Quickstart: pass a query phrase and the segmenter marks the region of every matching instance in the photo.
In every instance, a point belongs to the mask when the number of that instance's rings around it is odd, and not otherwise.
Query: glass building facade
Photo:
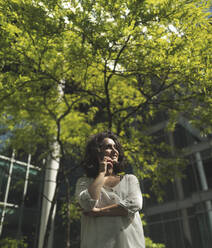
[[[42,173],[40,168],[31,164],[31,157],[29,154],[26,162],[16,160],[15,152],[12,152],[11,157],[0,155],[0,235],[1,235],[0,239],[5,239],[3,238],[9,237],[13,239],[22,239],[23,237],[30,248],[37,248],[37,240],[39,228],[40,210],[40,203],[42,187]]]
[[[143,182],[144,191],[150,193],[150,198],[145,200],[144,210],[147,222],[146,231],[146,235],[153,239],[156,242],[165,244],[167,248],[210,248],[212,243],[212,158],[212,139],[209,137],[201,137],[198,131],[190,126],[188,121],[185,119],[181,119],[174,133],[168,134],[165,130],[165,125],[156,124],[152,130],[154,130],[152,135],[158,135],[159,140],[165,140],[170,143],[170,146],[181,151],[188,164],[185,169],[183,178],[176,176],[174,182],[169,182],[164,187],[164,200],[162,203],[158,203],[155,196],[149,190],[151,182],[147,180]],[[170,142],[170,134],[172,139],[172,142]]]

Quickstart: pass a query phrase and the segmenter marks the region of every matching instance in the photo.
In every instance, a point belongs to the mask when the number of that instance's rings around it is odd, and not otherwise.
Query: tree
[[[119,135],[125,148],[127,159],[134,167],[134,171],[141,177],[152,177],[153,183],[153,188],[173,177],[182,161],[173,157],[165,158],[161,155],[164,149],[168,149],[164,143],[153,145],[152,137],[145,135],[147,128],[158,114],[165,111],[170,124],[170,129],[174,129],[176,121],[179,115],[187,116],[195,125],[200,125],[204,122],[204,134],[211,133],[211,87],[210,83],[211,75],[211,25],[206,13],[207,1],[167,0],[150,0],[108,1],[100,0],[96,1],[88,0],[74,1],[53,0],[49,1],[13,0],[11,1],[0,1],[1,35],[1,43],[0,56],[1,60],[0,89],[1,124],[7,127],[12,134],[9,141],[17,149],[23,148],[28,152],[33,153],[40,144],[44,149],[41,158],[52,152],[51,145],[55,140],[60,144],[62,157],[69,153],[78,162],[87,136],[104,129],[110,129]],[[157,166],[164,163],[165,167]],[[204,118],[199,118],[200,112]],[[170,172],[164,175],[164,170]],[[61,163],[61,172],[63,167]]]

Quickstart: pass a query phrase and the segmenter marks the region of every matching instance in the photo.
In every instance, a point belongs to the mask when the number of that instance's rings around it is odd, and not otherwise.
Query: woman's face
[[[101,148],[101,150],[103,157],[109,157],[111,159],[113,164],[114,164],[118,163],[119,153],[116,146],[115,141],[114,143],[113,139],[109,138],[105,138],[103,141]]]

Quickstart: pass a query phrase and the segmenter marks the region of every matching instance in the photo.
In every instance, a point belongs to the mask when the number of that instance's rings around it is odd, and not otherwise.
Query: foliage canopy
[[[53,0],[49,1],[41,0],[0,0],[1,33],[0,56],[0,94],[1,124],[13,134],[10,140],[17,149],[23,148],[29,152],[33,153],[38,145],[45,147],[45,152],[49,153],[50,146],[56,138],[63,147],[64,154],[68,153],[78,159],[86,139],[90,134],[109,128],[120,136],[124,145],[127,157],[131,164],[139,167],[136,171],[140,176],[155,177],[167,180],[157,165],[163,163],[172,166],[172,173],[168,174],[171,178],[181,161],[174,160],[170,157],[161,158],[161,153],[165,148],[164,144],[153,145],[152,137],[145,135],[149,126],[161,112],[174,125],[180,114],[184,115],[195,125],[203,127],[202,132],[206,134],[211,132],[211,50],[212,31],[210,21],[205,10],[208,6],[208,1],[166,0],[126,0],[107,0],[77,0],[70,1],[62,0]],[[143,167],[142,172],[140,168],[141,163]],[[173,129],[175,125],[168,126]]]

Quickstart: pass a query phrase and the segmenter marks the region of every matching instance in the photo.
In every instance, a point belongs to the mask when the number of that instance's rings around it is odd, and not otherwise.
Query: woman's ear
[[[97,149],[97,155],[96,153],[98,161],[98,162],[103,160],[104,156],[103,151],[102,153],[102,149],[103,148],[99,147]]]

